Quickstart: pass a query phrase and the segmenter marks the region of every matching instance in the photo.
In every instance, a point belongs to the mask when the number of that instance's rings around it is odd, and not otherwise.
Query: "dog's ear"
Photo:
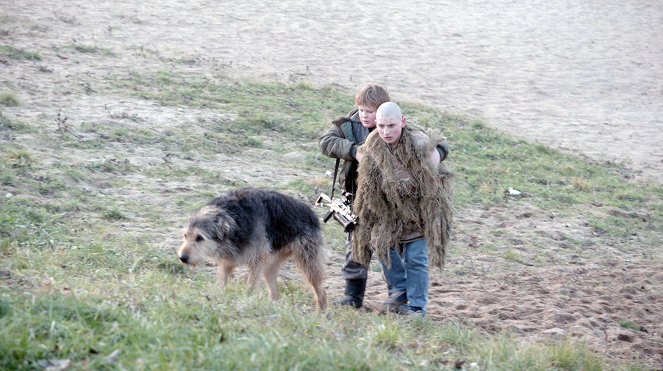
[[[215,232],[217,236],[216,237],[221,240],[226,238],[232,231],[234,227],[234,221],[225,213],[220,213],[215,216],[214,220]]]

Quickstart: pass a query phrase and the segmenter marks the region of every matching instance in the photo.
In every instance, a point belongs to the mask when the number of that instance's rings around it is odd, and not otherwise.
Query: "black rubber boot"
[[[356,279],[346,280],[345,295],[338,303],[339,305],[346,306],[351,306],[355,308],[361,308],[363,304],[363,300],[367,283],[367,279]]]

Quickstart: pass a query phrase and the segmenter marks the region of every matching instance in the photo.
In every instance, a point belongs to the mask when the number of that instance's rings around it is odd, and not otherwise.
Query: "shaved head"
[[[379,135],[385,142],[391,146],[395,146],[399,142],[403,129],[406,124],[405,118],[402,116],[402,112],[399,106],[392,102],[385,102],[380,106],[376,112],[376,125]]]
[[[376,118],[393,119],[400,121],[402,117],[402,112],[400,108],[396,103],[390,102],[386,102],[381,104],[378,109],[376,113]]]

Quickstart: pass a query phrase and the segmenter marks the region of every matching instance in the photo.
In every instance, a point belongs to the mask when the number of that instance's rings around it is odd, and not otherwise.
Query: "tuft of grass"
[[[52,246],[59,237],[62,232],[58,217],[53,216],[49,210],[28,200],[17,197],[5,198],[0,205],[0,240],[3,244],[3,248],[7,251],[13,250],[17,247],[34,248],[39,249]]]
[[[620,320],[619,323],[620,327],[633,330],[639,332],[643,330],[643,327],[640,325],[632,321],[626,320]]]
[[[605,369],[606,365],[599,357],[588,350],[585,344],[566,341],[552,347],[548,356],[549,360],[550,366],[558,369],[600,371]]]
[[[397,348],[400,344],[401,334],[401,329],[396,322],[388,322],[386,323],[382,323],[378,325],[374,334],[374,339],[375,343],[379,346],[385,347],[387,349],[393,349]]]
[[[583,192],[591,192],[592,190],[592,185],[591,181],[588,180],[581,177],[575,177],[571,179],[571,183],[576,190]]]
[[[38,53],[34,52],[25,51],[25,50],[8,45],[0,45],[0,54],[12,59],[17,60],[22,60],[41,61],[42,57]]]
[[[0,111],[0,130],[9,130],[19,132],[29,132],[29,126],[19,121],[13,120],[6,116]]]
[[[31,167],[36,163],[29,151],[22,149],[10,149],[5,155],[5,159],[6,163],[11,167],[16,168],[29,168]]]
[[[40,195],[52,197],[58,193],[67,189],[66,183],[59,178],[57,178],[50,176],[44,176],[37,179],[38,185],[37,189]]]
[[[128,158],[123,160],[112,157],[111,158],[103,159],[99,161],[89,164],[84,166],[88,169],[96,172],[113,173],[119,173],[123,174],[128,173],[134,170],[135,168],[130,162]]]
[[[8,107],[15,107],[20,106],[20,102],[18,98],[15,93],[11,92],[1,92],[0,95],[0,105]]]
[[[127,217],[121,212],[115,209],[111,209],[104,212],[103,211],[102,217],[107,220],[114,221],[128,220],[129,218]]]
[[[116,55],[109,49],[100,47],[93,45],[79,44],[75,44],[71,47],[76,51],[81,53],[90,54],[97,54],[107,56],[112,56]]]
[[[460,351],[463,352],[471,348],[475,344],[479,342],[479,336],[475,330],[456,322],[454,322],[443,327],[440,332],[433,334],[433,339],[443,344],[447,347],[451,347]]]
[[[512,250],[509,250],[504,253],[504,259],[515,262],[519,263],[523,263],[519,254]]]
[[[599,357],[587,350],[586,344],[573,341],[566,341],[548,347],[539,345],[529,347],[517,342],[511,334],[504,332],[488,341],[476,344],[481,369],[539,370],[561,369],[570,370],[594,370],[599,371],[605,369],[606,365]]]

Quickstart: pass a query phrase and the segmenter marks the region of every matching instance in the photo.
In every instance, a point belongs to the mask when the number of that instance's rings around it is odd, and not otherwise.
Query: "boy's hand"
[[[441,157],[437,149],[433,149],[430,153],[429,156],[429,160],[433,166],[434,169],[437,169],[439,164],[441,161]]]
[[[363,152],[360,150],[359,149],[356,153],[355,159],[356,157],[357,162],[361,162],[361,160],[363,157]]]

